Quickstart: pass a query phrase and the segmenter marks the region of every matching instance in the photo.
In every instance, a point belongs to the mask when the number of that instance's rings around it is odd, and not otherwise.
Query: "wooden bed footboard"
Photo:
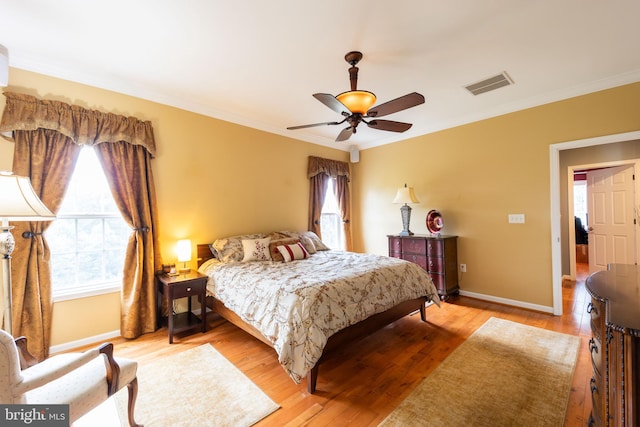
[[[319,367],[320,363],[330,356],[332,352],[341,347],[359,340],[379,330],[393,322],[413,312],[420,311],[422,321],[426,322],[426,304],[429,298],[425,297],[405,301],[381,313],[376,314],[336,333],[329,338],[320,359],[308,374],[307,379],[307,389],[310,394],[315,393]],[[207,306],[231,323],[242,329],[271,347],[274,347],[269,340],[263,336],[261,332],[243,320],[235,313],[227,308],[218,300],[209,296],[207,300]],[[212,257],[208,245],[198,244],[198,266],[208,259]]]
[[[384,312],[376,314],[368,318],[342,330],[329,337],[321,358],[307,375],[307,389],[310,394],[315,393],[320,362],[330,356],[332,352],[341,347],[357,341],[379,330],[393,322],[413,312],[420,311],[421,319],[426,322],[426,304],[429,300],[425,297],[406,301]],[[273,347],[272,343],[267,339],[253,326],[245,322],[235,313],[227,308],[219,301],[212,297],[207,297],[207,305],[222,317],[231,323],[240,328],[271,347]]]

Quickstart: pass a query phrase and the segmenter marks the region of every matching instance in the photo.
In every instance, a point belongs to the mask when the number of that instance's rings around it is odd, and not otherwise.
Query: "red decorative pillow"
[[[301,243],[297,241],[297,243],[277,246],[277,250],[279,251],[283,258],[285,262],[289,262],[293,260],[299,260],[308,258],[309,254]]]
[[[294,238],[283,238],[285,239],[272,240],[269,245],[269,252],[273,261],[279,262],[283,262],[284,258],[277,248],[278,246],[298,243],[301,240]]]

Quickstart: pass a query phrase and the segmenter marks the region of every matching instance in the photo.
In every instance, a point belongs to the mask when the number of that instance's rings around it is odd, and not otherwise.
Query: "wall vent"
[[[497,75],[475,83],[465,86],[468,91],[474,95],[478,95],[484,93],[503,87],[514,84],[514,82],[506,72],[501,72],[503,73]]]

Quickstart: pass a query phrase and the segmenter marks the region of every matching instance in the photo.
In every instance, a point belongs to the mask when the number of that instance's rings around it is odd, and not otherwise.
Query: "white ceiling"
[[[344,149],[351,144],[362,149],[420,135],[485,118],[640,80],[640,1],[636,0],[366,0],[103,0],[0,0],[0,43],[8,48],[10,66],[116,91],[293,138]],[[341,144],[333,141],[343,126],[327,126],[288,131],[287,126],[339,120],[340,116],[312,97],[312,93],[323,92],[335,95],[349,89],[348,66],[343,55],[352,50],[363,51],[358,88],[375,92],[379,103],[416,91],[426,96],[426,103],[384,118],[413,123],[411,130],[400,134],[370,129],[361,124],[356,135]],[[463,87],[505,71],[516,84],[475,97]]]

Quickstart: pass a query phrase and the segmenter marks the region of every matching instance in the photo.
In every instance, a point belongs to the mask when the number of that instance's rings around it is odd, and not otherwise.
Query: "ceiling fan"
[[[358,69],[357,65],[364,55],[360,52],[353,51],[345,54],[345,60],[351,65],[349,71],[351,90],[335,96],[324,93],[312,94],[316,99],[344,117],[341,121],[335,121],[288,127],[287,129],[292,130],[327,125],[339,125],[346,122],[349,126],[343,129],[336,138],[336,142],[347,140],[355,133],[358,125],[362,122],[371,128],[381,130],[396,132],[403,132],[411,128],[412,124],[408,123],[386,120],[380,120],[376,118],[417,106],[425,102],[424,96],[416,92],[411,93],[373,107],[372,106],[376,101],[376,96],[372,92],[357,90]]]

